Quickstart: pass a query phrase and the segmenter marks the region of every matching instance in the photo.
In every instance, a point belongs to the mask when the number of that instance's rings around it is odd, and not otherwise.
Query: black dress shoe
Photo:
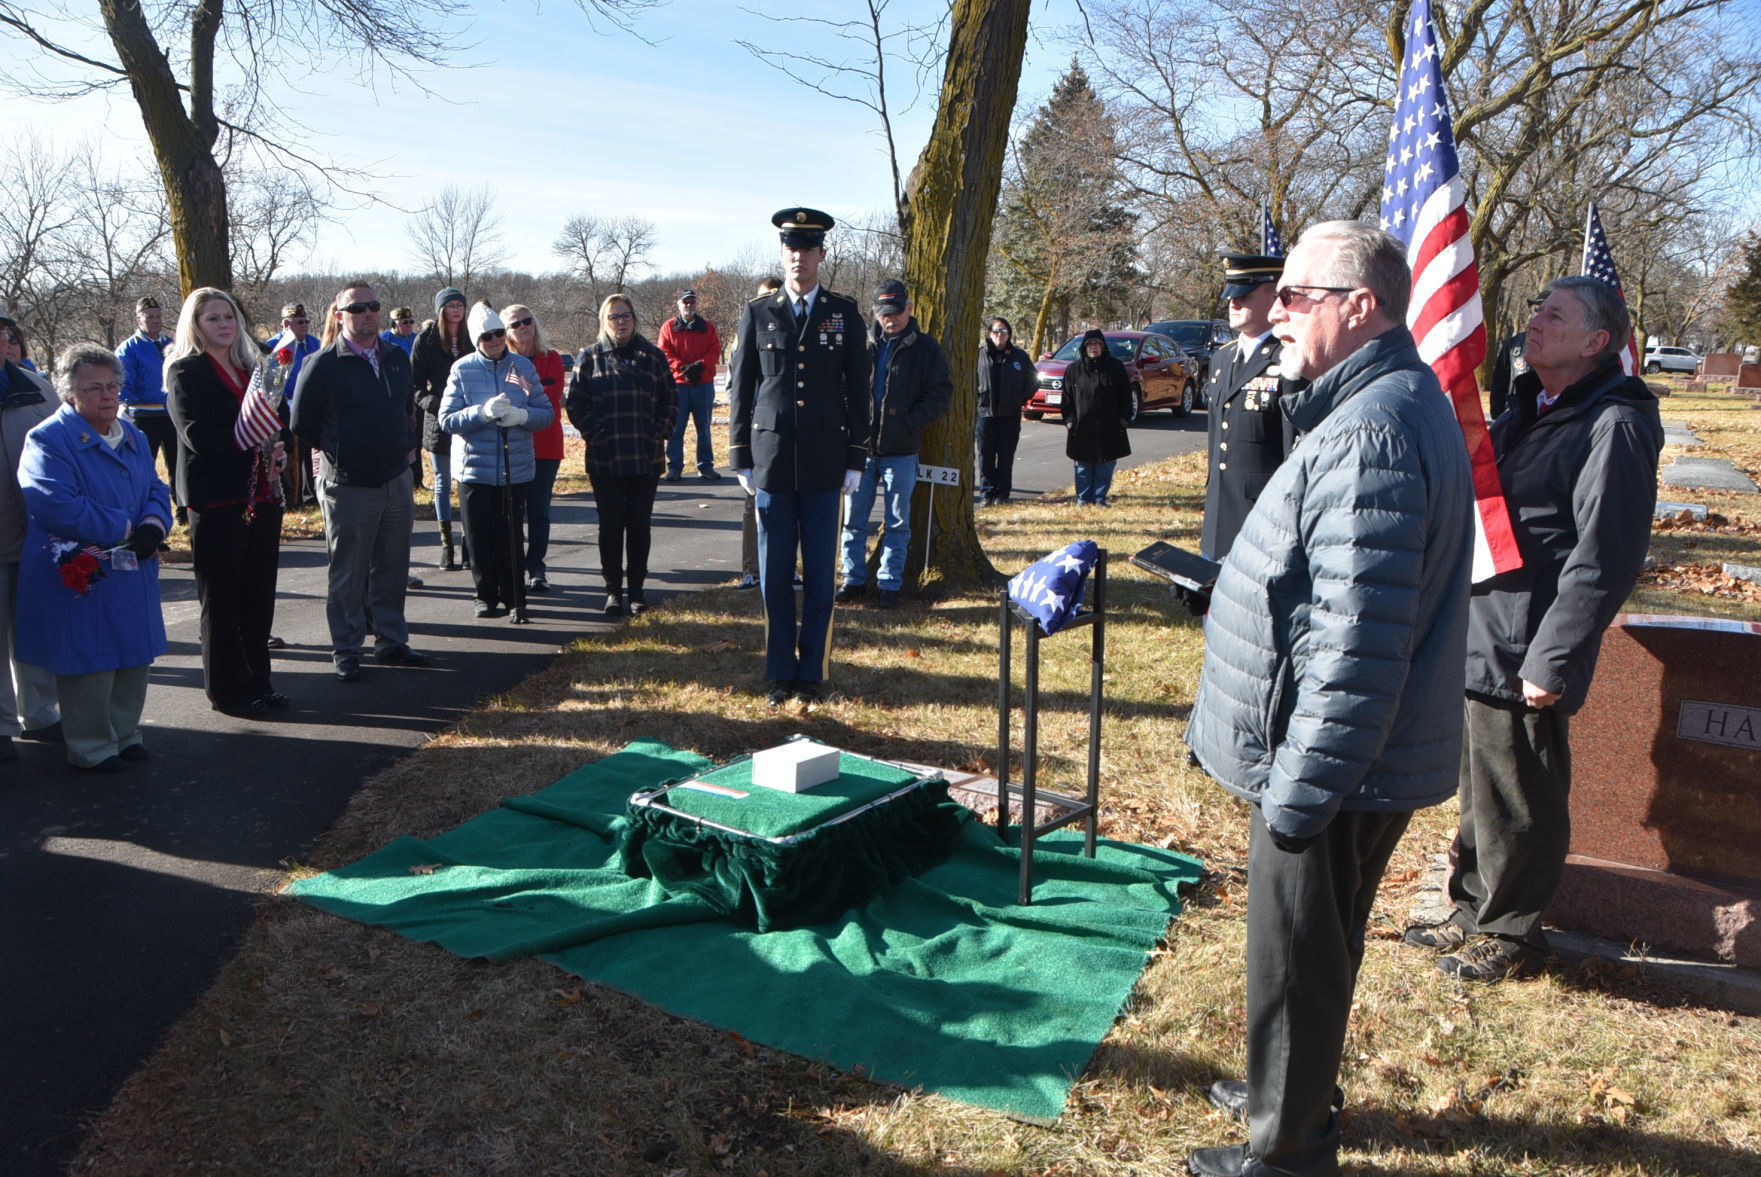
[[[878,592],[877,607],[886,610],[897,609],[900,603],[899,590],[882,589]]]
[[[1196,1150],[1188,1155],[1187,1170],[1194,1177],[1250,1177],[1263,1171],[1261,1166],[1249,1156],[1245,1144]]]
[[[113,755],[101,761],[90,765],[69,764],[75,769],[83,772],[104,773],[111,773],[123,771],[126,767],[126,763],[120,755]]]
[[[144,743],[135,743],[121,748],[118,754],[123,761],[136,762],[147,759],[149,754]]]
[[[649,606],[645,599],[644,594],[638,591],[633,591],[628,595],[627,602],[628,612],[631,617],[638,617],[648,612]]]
[[[358,680],[360,673],[360,666],[358,658],[351,656],[346,656],[335,661],[334,672],[337,678],[343,682],[352,682]]]
[[[817,705],[822,701],[821,684],[804,680],[794,683],[793,695],[796,700],[805,705]]]
[[[260,697],[258,701],[264,704],[266,708],[273,710],[282,710],[288,708],[291,704],[291,699],[286,695],[277,691],[271,690]]]
[[[277,636],[271,635],[267,640],[266,644],[267,648],[273,650],[286,648],[287,644],[283,639]]]
[[[533,593],[548,593],[550,590],[550,586],[547,580],[543,575],[532,577],[527,587],[527,591]]]
[[[32,729],[24,729],[21,733],[19,738],[34,742],[64,744],[65,739],[61,722],[57,720],[51,724]]]
[[[779,708],[788,701],[794,691],[794,683],[782,680],[771,680],[767,696],[767,703],[772,708]]]
[[[625,606],[623,597],[621,593],[607,592],[603,608],[603,615],[607,618],[617,618],[625,615]]]
[[[722,481],[723,476],[712,468],[702,468],[700,471],[700,477],[703,481],[712,482],[717,482]]]
[[[223,704],[214,704],[212,709],[226,715],[238,718],[254,718],[260,716],[268,710],[268,704],[259,698],[247,701]]]
[[[410,648],[407,644],[383,647],[375,652],[375,660],[383,664],[413,667],[426,667],[431,665],[431,658]]]

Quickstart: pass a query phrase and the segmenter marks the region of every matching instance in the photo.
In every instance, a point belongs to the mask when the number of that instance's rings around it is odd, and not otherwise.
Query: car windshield
[[[1174,321],[1154,324],[1151,329],[1155,332],[1172,338],[1188,350],[1202,350],[1211,337],[1212,327],[1208,321]]]
[[[1108,335],[1106,339],[1108,349],[1113,356],[1122,362],[1130,362],[1136,354],[1138,343],[1137,339],[1117,337]],[[1054,354],[1053,359],[1068,362],[1078,358],[1083,336],[1077,336],[1068,341]]]

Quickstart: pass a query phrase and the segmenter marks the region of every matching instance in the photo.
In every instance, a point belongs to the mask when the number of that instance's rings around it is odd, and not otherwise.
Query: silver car
[[[1683,347],[1671,346],[1652,346],[1645,351],[1643,362],[1643,371],[1654,374],[1665,371],[1694,373],[1702,362],[1702,357]]]

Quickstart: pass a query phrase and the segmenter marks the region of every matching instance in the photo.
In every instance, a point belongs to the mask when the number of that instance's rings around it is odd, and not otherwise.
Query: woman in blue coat
[[[17,658],[56,674],[67,758],[78,769],[111,772],[147,755],[139,727],[151,662],[167,648],[158,585],[158,553],[173,516],[168,488],[159,480],[146,436],[120,416],[121,363],[109,349],[81,343],[61,354],[55,385],[64,405],[28,434],[18,476],[29,525],[19,578]]]
[[[439,406],[439,428],[455,437],[452,450],[453,476],[458,485],[476,595],[475,616],[494,617],[522,609],[523,548],[516,553],[526,491],[536,473],[533,434],[549,425],[553,410],[532,361],[508,350],[506,326],[487,302],[472,307],[467,321],[476,350],[453,364]]]

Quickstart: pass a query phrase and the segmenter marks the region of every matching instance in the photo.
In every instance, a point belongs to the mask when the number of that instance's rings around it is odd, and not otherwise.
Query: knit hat
[[[482,338],[485,333],[497,330],[505,330],[505,324],[491,305],[486,302],[480,302],[471,308],[468,315],[469,337],[474,342]]]
[[[447,302],[457,300],[462,304],[466,302],[465,295],[458,289],[450,286],[439,291],[434,297],[433,305],[437,316]]]

